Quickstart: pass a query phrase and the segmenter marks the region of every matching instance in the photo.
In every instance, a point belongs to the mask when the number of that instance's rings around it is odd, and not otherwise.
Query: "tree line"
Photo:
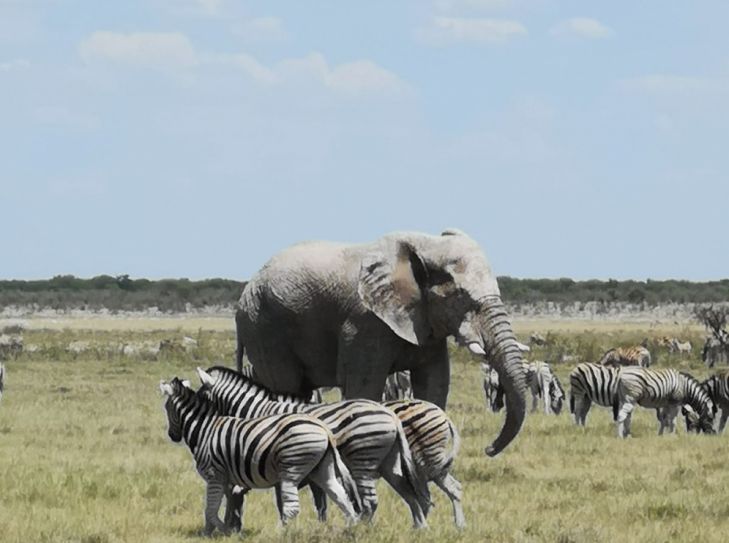
[[[59,275],[47,280],[0,280],[0,310],[10,306],[62,309],[107,309],[111,311],[133,311],[155,307],[164,312],[184,311],[189,308],[200,308],[212,306],[231,306],[236,303],[246,282],[218,278],[195,281],[183,278],[154,280],[131,278],[127,275],[114,276],[106,275],[85,279],[69,275]],[[596,280],[576,281],[568,278],[552,279],[522,279],[503,276],[498,278],[504,302],[518,304],[548,302],[563,304],[594,302],[623,302],[650,306],[668,303],[710,303],[729,302],[729,279],[705,282],[695,282],[676,280],[657,281],[653,280],[639,281]]]

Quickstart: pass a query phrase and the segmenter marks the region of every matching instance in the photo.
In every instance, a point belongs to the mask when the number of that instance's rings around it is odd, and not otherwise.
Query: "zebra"
[[[707,337],[702,350],[702,359],[708,368],[713,368],[716,363],[729,362],[729,338],[727,338],[723,341],[713,336]]]
[[[672,369],[653,370],[637,367],[623,367],[619,373],[617,400],[613,407],[618,429],[618,436],[622,438],[629,436],[632,413],[636,405],[658,409],[657,415],[660,425],[658,434],[662,435],[667,427],[672,433],[675,429],[674,420],[681,406],[688,405],[682,411],[687,421],[687,429],[713,434],[713,423],[715,407],[709,395],[699,382],[689,374]]]
[[[649,351],[646,347],[641,345],[633,347],[621,347],[608,350],[599,361],[598,363],[603,365],[616,367],[621,366],[634,366],[649,367],[651,364],[651,355]]]
[[[488,408],[490,408],[492,412],[499,412],[504,406],[504,390],[500,385],[498,372],[487,363],[483,362],[480,365],[483,378],[483,390],[486,403]]]
[[[563,388],[557,376],[553,372],[549,364],[542,361],[535,361],[525,365],[527,383],[531,391],[532,397],[532,412],[537,411],[538,407],[539,399],[543,400],[545,414],[558,414],[561,412],[565,396]]]
[[[214,531],[229,532],[229,526],[219,519],[218,512],[224,495],[230,501],[234,484],[245,490],[279,485],[280,491],[277,502],[281,522],[285,524],[299,513],[298,485],[303,481],[311,480],[319,485],[344,513],[350,523],[356,522],[361,508],[355,482],[337,450],[333,435],[321,421],[306,414],[280,414],[249,420],[219,415],[210,401],[175,377],[170,382],[160,381],[160,389],[166,397],[165,403],[168,425],[168,436],[174,442],[185,441],[195,460],[197,471],[206,483],[205,524],[204,533],[210,536]]]
[[[0,364],[0,400],[2,400],[3,393],[4,389],[5,369],[4,365],[1,361]]]
[[[715,406],[721,410],[721,414],[718,427],[718,432],[723,433],[729,414],[729,371],[725,371],[713,375],[706,379],[701,385],[709,395]]]
[[[301,412],[309,414],[321,420],[333,432],[340,453],[352,474],[360,494],[365,519],[370,519],[377,508],[377,498],[374,481],[381,475],[409,505],[416,529],[427,526],[425,518],[430,508],[430,498],[426,482],[419,477],[401,422],[390,410],[375,402],[367,400],[350,400],[327,404],[311,404],[305,399],[290,395],[277,394],[254,382],[231,368],[217,366],[206,370],[196,369],[203,386],[221,413],[248,419],[273,414]],[[323,496],[317,496],[317,487],[312,487],[320,520],[326,519],[326,502]]]
[[[456,427],[444,411],[435,404],[423,400],[413,399],[385,401],[384,406],[393,411],[401,421],[419,474],[424,480],[434,482],[451,500],[456,528],[463,529],[466,523],[462,505],[462,484],[450,473],[460,446],[460,438]]]
[[[618,384],[620,369],[593,363],[581,363],[573,369],[570,375],[570,411],[573,415],[575,424],[585,426],[586,418],[592,403],[606,407],[613,407],[617,399]]]
[[[386,380],[382,398],[382,402],[386,401],[406,399],[413,399],[413,393],[409,370],[395,372],[389,375]]]

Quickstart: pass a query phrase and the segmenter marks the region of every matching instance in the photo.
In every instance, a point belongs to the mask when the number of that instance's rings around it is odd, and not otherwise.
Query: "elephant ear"
[[[386,249],[368,253],[362,260],[359,276],[358,293],[364,305],[381,319],[399,336],[411,343],[417,345],[423,344],[431,332],[427,317],[425,289],[427,282],[427,270],[421,258],[409,243],[399,241],[387,245]]]

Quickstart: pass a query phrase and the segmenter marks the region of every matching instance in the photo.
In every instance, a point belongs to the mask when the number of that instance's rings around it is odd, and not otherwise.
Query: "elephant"
[[[309,397],[316,387],[340,386],[344,397],[380,400],[388,373],[410,369],[414,396],[445,408],[450,384],[450,364],[446,338],[450,336],[494,367],[504,388],[507,411],[505,421],[496,439],[484,450],[489,457],[498,454],[519,434],[525,415],[526,382],[521,353],[501,298],[498,284],[484,253],[473,239],[459,230],[449,229],[438,236],[398,231],[366,244],[347,244],[319,241],[296,244],[273,256],[248,282],[242,293],[236,313],[237,346],[236,363],[240,370],[245,355],[253,366],[253,378],[273,391]]]

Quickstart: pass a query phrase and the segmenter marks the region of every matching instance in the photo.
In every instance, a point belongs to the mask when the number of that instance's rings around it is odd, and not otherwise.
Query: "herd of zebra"
[[[669,368],[661,369],[650,369],[651,357],[647,347],[641,346],[611,349],[596,363],[580,363],[570,372],[570,411],[576,424],[584,426],[592,404],[611,408],[619,437],[629,437],[632,413],[636,406],[655,409],[659,425],[658,435],[662,435],[664,431],[675,432],[675,420],[680,410],[685,419],[687,432],[716,433],[714,420],[717,410],[722,409],[717,431],[723,432],[729,413],[729,371],[718,373],[701,382],[688,373]],[[532,396],[532,411],[536,411],[541,398],[545,414],[560,414],[565,396],[565,392],[558,378],[548,363],[538,361],[525,364],[525,371]],[[496,413],[503,407],[503,392],[498,381],[498,374],[486,363],[482,363],[484,397],[489,408]]]
[[[327,496],[340,508],[350,523],[372,518],[377,508],[375,481],[381,477],[400,495],[410,509],[415,527],[424,527],[431,504],[428,483],[433,481],[451,500],[455,524],[462,529],[466,524],[461,502],[463,488],[451,471],[459,446],[459,436],[455,426],[443,410],[429,402],[412,399],[386,401],[352,400],[318,404],[312,399],[274,393],[253,382],[250,376],[225,367],[214,367],[207,370],[197,369],[201,385],[196,391],[189,383],[176,377],[159,385],[165,397],[169,438],[175,442],[184,441],[193,455],[198,473],[206,481],[205,533],[240,531],[242,523],[244,497],[249,490],[274,487],[280,520],[284,524],[299,513],[298,487],[310,486],[319,520],[327,519]],[[224,521],[218,516],[224,496],[226,503]]]
[[[339,507],[350,523],[371,519],[377,510],[376,479],[383,478],[409,507],[414,527],[424,527],[431,505],[428,483],[433,481],[451,500],[456,527],[465,527],[461,484],[450,472],[460,445],[456,427],[443,410],[430,402],[414,399],[408,372],[398,372],[388,376],[381,403],[357,399],[322,404],[322,390],[307,398],[274,393],[253,381],[249,365],[242,372],[219,366],[197,371],[201,385],[196,391],[189,382],[176,377],[159,385],[165,396],[169,438],[175,442],[184,441],[193,455],[199,475],[206,481],[205,533],[239,531],[242,526],[244,497],[252,489],[274,488],[280,520],[284,524],[299,513],[299,487],[309,485],[319,520],[327,520],[327,497]],[[584,426],[592,403],[612,409],[619,437],[629,437],[632,411],[637,406],[656,409],[660,434],[674,431],[679,410],[685,418],[687,431],[715,433],[714,416],[722,408],[718,431],[722,432],[729,414],[729,373],[717,374],[703,382],[675,369],[651,369],[651,355],[645,345],[608,350],[597,363],[579,363],[570,374],[569,408],[576,424]],[[542,408],[545,414],[560,414],[567,397],[562,384],[547,362],[524,362],[525,375],[532,398],[532,412]],[[504,408],[504,393],[495,370],[482,362],[483,388],[488,407],[495,412]],[[685,353],[686,344],[673,339],[666,345]],[[218,516],[225,497],[225,519]],[[2,391],[2,370],[0,366],[0,395]]]

